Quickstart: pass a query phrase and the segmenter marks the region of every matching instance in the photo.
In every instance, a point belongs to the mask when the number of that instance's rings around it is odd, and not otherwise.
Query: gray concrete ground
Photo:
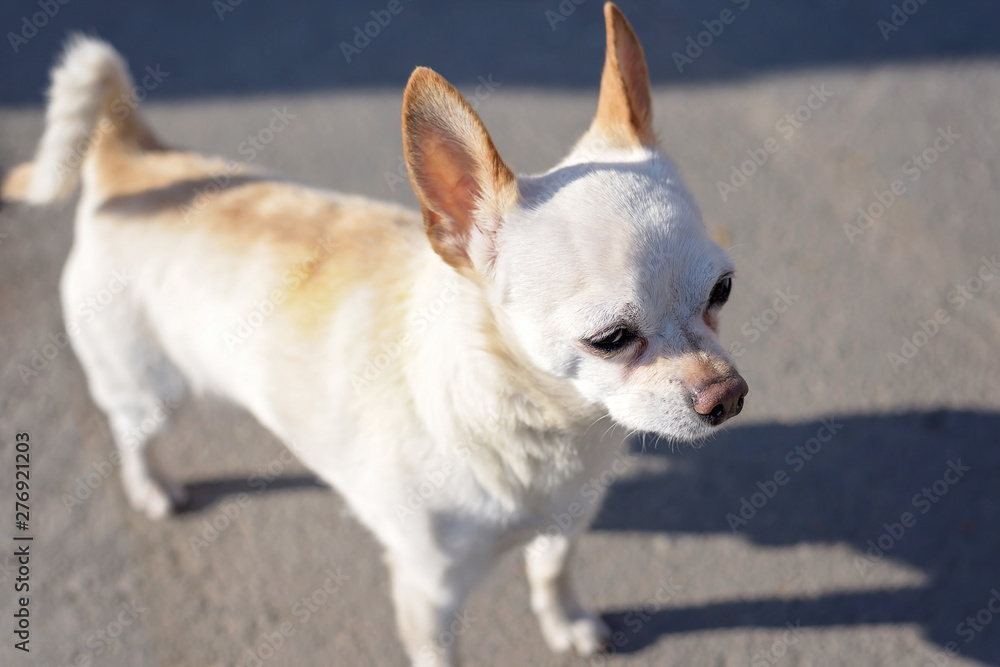
[[[884,41],[876,21],[891,18],[890,2],[753,3],[624,4],[651,56],[657,131],[701,203],[707,223],[732,251],[739,274],[721,329],[751,387],[746,410],[723,435],[698,450],[647,449],[614,488],[598,520],[583,540],[573,570],[583,598],[619,632],[611,665],[1000,665],[1000,618],[989,607],[1000,586],[1000,437],[1000,303],[998,199],[998,10],[990,4],[930,0]],[[193,511],[155,524],[128,509],[112,464],[110,436],[71,351],[44,347],[63,330],[56,283],[71,242],[71,206],[43,212],[10,205],[0,210],[0,546],[0,665],[115,665],[402,665],[378,547],[332,491],[322,488],[247,414],[208,398],[190,401],[175,411],[176,427],[152,448],[165,469],[193,491]],[[284,107],[296,117],[253,161],[310,183],[413,204],[408,184],[398,181],[400,93],[413,64],[431,64],[474,97],[479,75],[500,83],[477,104],[502,154],[521,172],[553,165],[590,122],[603,41],[598,2],[585,2],[551,30],[558,3],[492,5],[411,3],[348,65],[338,46],[382,4],[237,6],[220,21],[208,0],[147,7],[69,2],[15,53],[8,42],[0,49],[0,169],[29,158],[42,129],[41,90],[57,45],[70,28],[94,29],[129,55],[134,73],[159,63],[170,74],[150,95],[144,113],[169,143],[240,159],[239,145]],[[529,611],[521,563],[512,555],[474,595],[458,642],[468,665],[576,665],[582,661],[549,655]],[[14,650],[14,436],[24,430],[32,441],[30,655]],[[681,73],[670,55],[728,6],[737,18]],[[719,186],[772,136],[778,150],[723,199]],[[0,29],[16,31],[38,3],[13,3],[0,10]],[[55,354],[36,375],[21,378],[36,352]],[[876,217],[866,229],[853,230],[859,205]],[[280,473],[261,490],[253,474]]]

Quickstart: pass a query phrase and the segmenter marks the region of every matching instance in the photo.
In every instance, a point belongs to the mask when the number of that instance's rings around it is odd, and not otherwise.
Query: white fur
[[[682,373],[668,365],[632,380],[620,364],[588,353],[579,341],[624,316],[636,318],[648,339],[641,363],[697,353],[726,357],[701,315],[713,283],[733,268],[720,249],[706,237],[695,204],[659,150],[611,148],[590,136],[550,173],[518,179],[520,199],[493,236],[471,239],[495,258],[482,282],[461,276],[429,249],[418,215],[384,204],[324,192],[360,215],[396,218],[410,251],[405,270],[410,285],[402,316],[412,336],[385,369],[359,389],[356,382],[379,352],[374,309],[381,296],[372,282],[361,281],[324,318],[318,335],[302,336],[281,309],[233,352],[226,345],[227,333],[279,282],[289,263],[277,249],[266,244],[232,248],[196,228],[145,221],[125,225],[103,210],[94,161],[87,161],[73,247],[62,279],[62,301],[67,317],[107,282],[112,269],[132,275],[128,288],[93,322],[82,322],[72,339],[96,403],[106,412],[123,457],[122,476],[130,502],[154,518],[166,515],[181,496],[149,471],[142,450],[149,438],[131,436],[145,424],[164,425],[163,403],[173,404],[186,386],[224,396],[248,409],[345,498],[386,549],[400,631],[414,664],[452,665],[455,653],[437,642],[474,584],[504,550],[526,544],[532,606],[550,647],[589,656],[609,637],[605,625],[577,604],[565,568],[574,540],[597,510],[602,493],[587,482],[614,469],[622,433],[607,434],[607,413],[624,426],[687,440],[713,431],[694,411]],[[73,175],[57,168],[94,129],[109,98],[130,86],[122,61],[105,43],[78,38],[55,72],[46,130],[31,183],[30,200],[41,203],[67,191]],[[555,537],[538,536],[575,502],[583,509],[569,530]],[[288,185],[288,193],[315,196],[303,186]],[[417,508],[407,506],[415,492],[422,499]]]
[[[53,71],[46,117],[46,129],[39,146],[35,161],[36,167],[26,201],[41,204],[69,194],[76,184],[90,138],[102,114],[114,98],[124,95],[131,87],[131,78],[121,56],[109,45],[98,40],[76,35],[69,39],[61,62]]]

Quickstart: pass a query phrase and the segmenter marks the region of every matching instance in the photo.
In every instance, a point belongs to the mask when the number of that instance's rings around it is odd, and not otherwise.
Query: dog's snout
[[[718,425],[741,412],[748,389],[748,385],[739,374],[714,381],[695,391],[694,396],[694,410],[713,426]]]

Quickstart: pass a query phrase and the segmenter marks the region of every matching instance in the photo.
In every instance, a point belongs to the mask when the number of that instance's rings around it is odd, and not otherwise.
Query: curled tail
[[[67,42],[63,55],[52,71],[46,114],[46,126],[33,163],[21,164],[13,170],[3,185],[3,200],[19,199],[34,204],[45,204],[69,195],[79,180],[79,174],[89,152],[105,138],[116,138],[137,148],[154,149],[162,147],[135,110],[135,101],[132,97],[133,82],[124,60],[108,43],[95,38],[74,34]]]

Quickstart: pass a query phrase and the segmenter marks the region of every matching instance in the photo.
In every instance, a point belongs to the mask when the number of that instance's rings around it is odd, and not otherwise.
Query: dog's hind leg
[[[563,535],[538,535],[525,548],[526,571],[530,586],[531,606],[539,621],[542,633],[550,649],[558,653],[570,651],[582,658],[600,651],[610,636],[610,631],[602,620],[586,611],[578,602],[571,586],[567,565],[572,549],[571,537]]]
[[[162,431],[173,411],[177,408],[185,390],[184,380],[150,333],[130,291],[134,290],[128,270],[109,270],[106,262],[87,261],[75,247],[64,270],[61,288],[64,314],[73,348],[85,372],[92,397],[108,418],[112,435],[120,456],[121,474],[125,492],[131,506],[155,519],[168,515],[183,499],[182,492],[163,483],[151,472],[144,450],[151,437]]]

